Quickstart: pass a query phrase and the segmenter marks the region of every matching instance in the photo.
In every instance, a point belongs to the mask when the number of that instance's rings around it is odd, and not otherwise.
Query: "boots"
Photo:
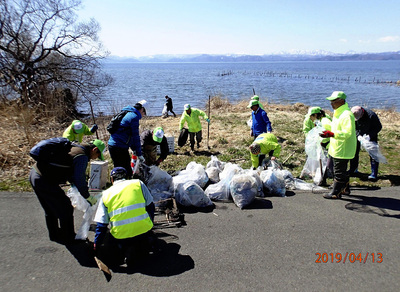
[[[323,197],[327,199],[341,199],[343,193],[344,195],[345,193],[346,187],[348,186],[348,182],[347,184],[334,181],[333,188],[331,192],[327,194],[326,193]],[[349,192],[350,194],[350,190],[348,190]]]
[[[368,180],[375,181],[377,180],[378,174],[379,162],[375,161],[376,160],[371,159],[371,175],[368,176]]]

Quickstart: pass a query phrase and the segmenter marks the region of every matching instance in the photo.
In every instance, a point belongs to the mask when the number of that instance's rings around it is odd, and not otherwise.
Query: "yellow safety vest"
[[[103,193],[103,202],[107,209],[110,220],[111,227],[110,231],[113,237],[117,239],[122,239],[134,237],[147,232],[154,226],[146,210],[146,205],[140,183],[140,181],[135,179],[136,180],[127,180],[114,185],[110,190]]]

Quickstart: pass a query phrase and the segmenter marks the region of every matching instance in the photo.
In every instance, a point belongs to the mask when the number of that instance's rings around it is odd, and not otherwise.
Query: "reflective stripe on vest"
[[[145,208],[146,206],[139,180],[127,180],[116,183],[109,191],[104,192],[103,197],[103,202],[109,212],[111,229],[110,231],[113,236],[118,239],[130,238],[144,233],[150,230],[154,226]]]

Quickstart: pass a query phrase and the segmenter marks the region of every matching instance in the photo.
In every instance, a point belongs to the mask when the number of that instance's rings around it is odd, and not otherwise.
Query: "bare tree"
[[[12,89],[14,93],[13,98],[18,98],[25,104],[30,106],[43,105],[49,110],[61,101],[59,91],[68,90],[62,94],[65,98],[70,98],[75,111],[77,102],[96,99],[103,88],[112,82],[112,78],[101,70],[101,60],[108,55],[98,38],[99,25],[93,18],[86,22],[78,22],[76,12],[81,4],[81,0],[0,0],[0,86],[6,89]]]

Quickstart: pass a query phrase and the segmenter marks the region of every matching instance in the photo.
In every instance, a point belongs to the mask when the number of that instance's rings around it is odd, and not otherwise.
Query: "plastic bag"
[[[167,115],[168,111],[167,108],[167,104],[164,104],[164,106],[162,112],[162,116],[167,116],[168,114]]]
[[[178,175],[173,177],[172,179],[173,181],[172,186],[175,192],[179,185],[180,184],[190,181],[196,182],[201,188],[204,188],[207,183],[209,179],[205,170],[204,166],[193,161],[187,165],[187,166],[185,170],[181,171]]]
[[[300,179],[296,178],[294,179],[295,183],[295,189],[300,190],[311,191],[315,190],[322,191],[326,190],[325,188],[314,185],[316,184],[308,183]]]
[[[90,227],[90,225],[93,220],[95,213],[97,209],[98,203],[101,198],[102,194],[96,195],[97,201],[96,205],[90,206],[90,205],[85,198],[83,198],[76,187],[72,186],[67,192],[67,196],[70,198],[72,206],[78,210],[84,212],[83,216],[83,220],[79,229],[76,235],[75,239],[81,240],[85,240],[88,236],[88,232]]]
[[[256,180],[250,175],[245,173],[241,173],[243,174],[238,174],[234,175],[230,183],[230,192],[234,202],[240,209],[242,209],[250,204],[255,198],[258,192],[258,188]]]
[[[151,193],[156,192],[160,192],[167,191],[170,189],[172,182],[172,176],[158,167],[154,165],[150,167],[149,173],[150,175],[147,181],[147,186]]]
[[[230,200],[230,182],[233,176],[241,171],[242,169],[238,166],[234,164],[230,163],[226,163],[224,169],[220,174],[220,180],[218,183],[209,185],[206,189],[205,193],[211,200],[220,201],[226,201]]]
[[[220,181],[220,177],[219,179],[220,170],[216,167],[213,166],[206,168],[206,170],[205,170],[209,179],[211,183],[216,183]]]
[[[300,176],[302,178],[312,177],[315,184],[319,184],[322,180],[325,172],[328,158],[326,151],[322,148],[321,143],[322,139],[319,135],[324,129],[323,127],[318,125],[309,131],[306,137],[305,150],[307,155],[307,159]]]
[[[223,171],[224,168],[226,163],[225,162],[221,162],[216,156],[212,155],[211,158],[211,160],[207,163],[206,168],[206,169],[212,167],[216,167],[220,172]]]
[[[210,199],[205,194],[201,187],[196,183],[192,181],[190,181],[183,184],[180,184],[175,194],[175,198],[178,203],[182,205],[186,206],[205,207],[210,206],[213,204]]]
[[[260,175],[261,178],[265,187],[267,188],[271,195],[279,195],[277,196],[285,197],[286,191],[285,182],[283,176],[283,175],[279,169],[268,168],[268,169],[261,172]]]
[[[258,172],[256,170],[248,169],[249,170],[244,170],[240,173],[250,175],[251,177],[255,179],[257,188],[257,192],[256,196],[260,197],[264,197],[263,188],[263,183]]]
[[[380,151],[379,145],[377,142],[371,141],[369,135],[364,134],[366,135],[360,136],[358,138],[359,142],[360,141],[362,148],[366,150],[371,157],[376,161],[380,163],[387,163],[387,159],[384,157]]]
[[[288,189],[292,190],[296,189],[295,180],[295,179],[290,171],[286,170],[282,170],[281,172],[285,183],[285,188]]]

